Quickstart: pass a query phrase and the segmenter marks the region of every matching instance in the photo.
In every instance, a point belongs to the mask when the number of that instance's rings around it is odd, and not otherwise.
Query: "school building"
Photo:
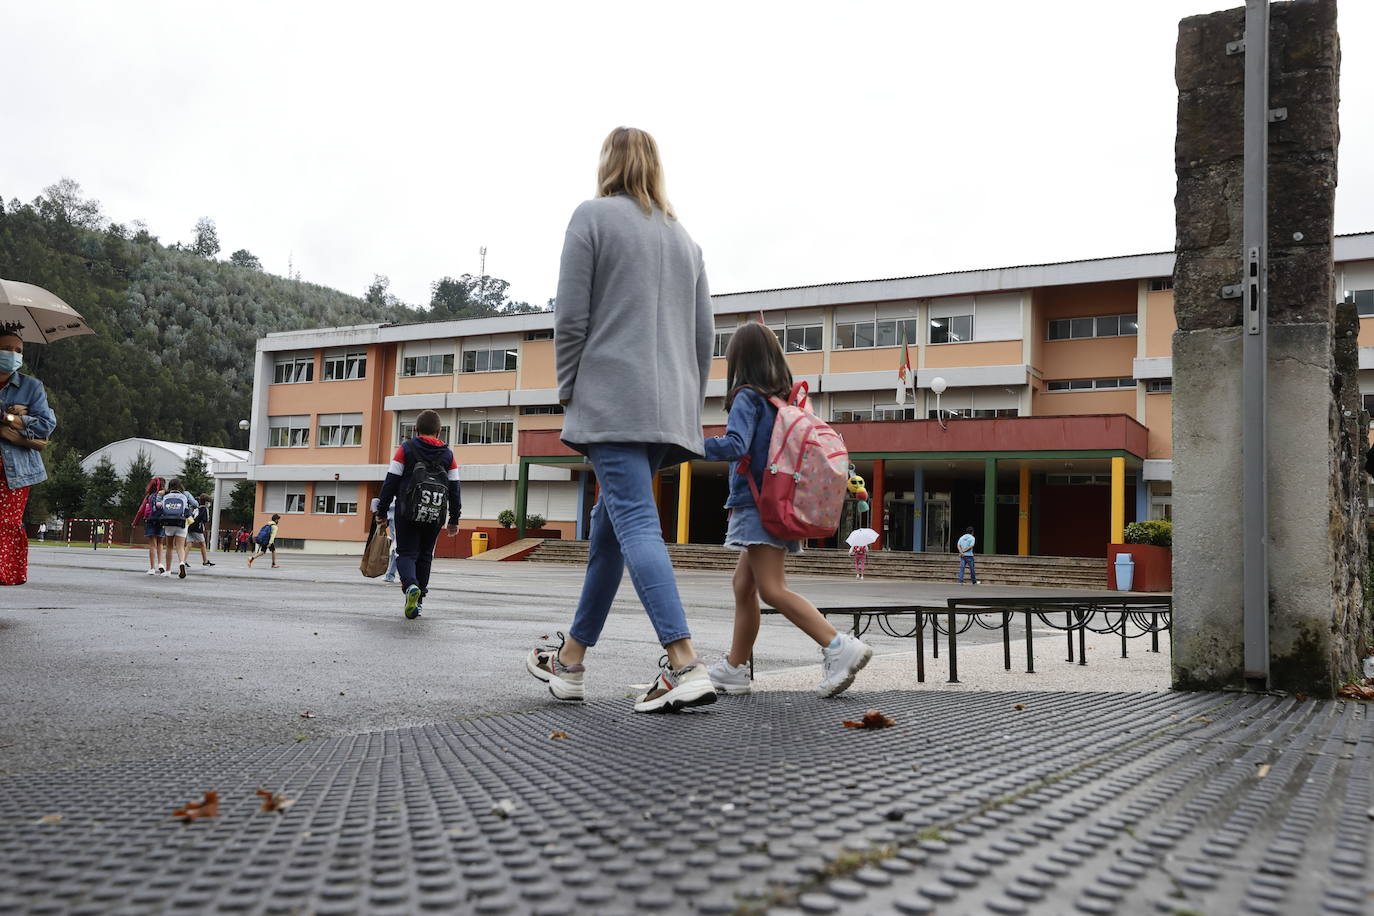
[[[724,349],[739,323],[760,320],[777,333],[796,377],[809,382],[814,408],[841,433],[871,494],[872,520],[846,515],[844,529],[867,522],[882,532],[888,549],[947,552],[967,526],[976,528],[980,551],[1005,554],[1101,557],[1130,521],[1171,517],[1171,418],[1172,252],[714,295],[716,339],[703,419],[706,436],[723,431]],[[257,526],[274,512],[284,515],[279,543],[318,552],[359,553],[368,530],[368,503],[379,491],[391,455],[423,409],[437,410],[461,468],[464,528],[495,525],[502,510],[541,515],[565,538],[585,538],[596,486],[588,464],[558,440],[563,415],[557,396],[551,311],[458,321],[328,328],[271,334],[258,341],[251,426],[251,476],[257,483]],[[719,544],[724,538],[727,466],[698,460],[665,471],[657,479],[664,534],[670,541]],[[1374,402],[1374,232],[1336,237],[1337,287],[1360,312],[1360,383],[1367,411]],[[899,404],[896,383],[905,339],[916,386]]]

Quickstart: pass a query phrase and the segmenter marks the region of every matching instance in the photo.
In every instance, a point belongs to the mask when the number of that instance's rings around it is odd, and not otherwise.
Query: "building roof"
[[[932,298],[1012,291],[1043,287],[1172,276],[1176,253],[1167,251],[1068,261],[986,268],[881,279],[851,280],[819,284],[712,294],[713,311],[719,315],[846,304]],[[552,329],[554,321],[552,310],[460,320],[396,324],[376,324],[270,333],[256,343],[259,351],[411,341]],[[1374,231],[1336,235],[1333,255],[1337,262],[1374,259]]]
[[[179,473],[187,458],[193,450],[200,450],[207,465],[218,462],[247,462],[252,459],[249,451],[166,441],[139,437],[131,437],[108,444],[92,452],[82,460],[82,466],[89,473],[103,457],[108,456],[120,474],[126,473],[140,449],[149,457],[153,473],[161,477]]]

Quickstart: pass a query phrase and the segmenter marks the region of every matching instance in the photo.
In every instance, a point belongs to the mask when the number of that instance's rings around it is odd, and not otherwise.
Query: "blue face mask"
[[[11,373],[19,369],[22,364],[22,354],[11,351],[5,350],[0,352],[0,372]]]

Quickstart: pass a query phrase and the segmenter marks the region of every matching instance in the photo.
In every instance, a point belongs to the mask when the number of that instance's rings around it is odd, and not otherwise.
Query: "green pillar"
[[[995,553],[996,545],[997,492],[996,459],[989,458],[985,460],[984,505],[984,513],[983,530],[980,534],[979,541],[983,546],[982,553]]]
[[[525,535],[525,516],[527,511],[529,474],[529,463],[527,459],[522,457],[519,462],[519,466],[515,505],[517,537],[523,539]]]

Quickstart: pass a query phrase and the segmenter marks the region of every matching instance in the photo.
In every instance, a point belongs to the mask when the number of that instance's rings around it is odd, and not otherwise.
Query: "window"
[[[1046,485],[1085,485],[1098,486],[1111,484],[1111,474],[1047,474],[1045,479]],[[1129,486],[1135,485],[1136,479],[1134,475],[1125,475],[1125,484]]]
[[[307,383],[313,381],[314,360],[312,355],[284,354],[275,358],[274,365],[273,384]]]
[[[916,344],[917,319],[907,319],[905,320],[879,320],[876,324],[876,346],[883,347],[893,347],[902,345],[904,334],[906,343],[912,345]],[[971,335],[971,321],[970,323],[970,337]]]
[[[358,513],[358,488],[355,483],[329,482],[316,482],[314,489],[314,514],[324,514],[353,515]]]
[[[891,406],[878,408],[873,411],[875,420],[886,421],[915,420],[916,412],[915,407],[902,407]]]
[[[930,319],[930,334],[929,343],[934,344],[965,342],[973,340],[973,314],[964,315],[939,317]]]
[[[1047,339],[1052,340],[1084,339],[1100,337],[1136,336],[1138,332],[1138,322],[1136,314],[1124,314],[1107,316],[1075,318],[1053,319],[1049,321]]]
[[[514,422],[510,420],[476,420],[474,421],[460,421],[460,444],[466,445],[485,444],[512,444]]]
[[[323,361],[323,380],[327,381],[340,380],[357,380],[366,378],[366,350],[358,351],[332,352],[326,354]]]
[[[1366,290],[1347,291],[1346,301],[1355,303],[1357,312],[1360,317],[1374,317],[1374,289]]]
[[[305,502],[304,484],[299,482],[288,482],[277,481],[269,482],[264,486],[262,512],[296,514],[304,512]]]
[[[524,339],[527,341],[552,340],[554,336],[553,329],[546,329],[543,330],[526,331]]]
[[[308,447],[310,443],[310,415],[297,415],[295,416],[269,416],[269,440],[268,447]]]
[[[361,446],[362,416],[361,412],[352,414],[340,414],[320,415],[318,419],[318,447]]]
[[[1155,278],[1150,281],[1150,291],[1164,291],[1173,289],[1173,277],[1164,277],[1162,278]]]
[[[1019,417],[1019,408],[988,408],[974,409],[970,408],[958,409],[941,408],[940,411],[929,409],[927,415],[928,419],[938,419],[939,413],[943,412],[944,416],[954,418],[972,418],[977,419]]]
[[[401,422],[399,426],[399,441],[403,442],[415,436],[415,421]],[[441,425],[438,438],[447,443],[451,441],[451,427],[447,425]]]
[[[561,415],[565,413],[565,408],[561,405],[538,405],[534,406],[523,406],[520,411],[521,415],[530,416],[553,415]]]
[[[849,349],[870,348],[874,346],[875,334],[875,322],[871,321],[859,322],[836,323],[835,328],[834,350]]]
[[[893,347],[902,345],[904,333],[906,343],[913,345],[917,343],[916,333],[917,325],[916,319],[891,319],[884,320],[836,323],[834,349],[858,349],[876,347]]]
[[[1098,379],[1055,380],[1047,382],[1047,391],[1053,392],[1133,388],[1137,386],[1134,378],[1105,378]]]
[[[831,422],[851,422],[870,421],[874,419],[874,411],[871,409],[840,409],[832,411]]]
[[[463,353],[462,372],[514,371],[517,367],[518,351],[515,347],[502,349],[466,350]]]
[[[790,353],[820,352],[822,345],[822,325],[816,325],[795,327],[791,326],[785,328],[780,338],[785,352]]]
[[[729,344],[734,334],[734,330],[716,330],[714,336],[713,350],[712,354],[714,358],[724,357]]]
[[[1172,390],[1172,378],[1168,379],[1152,379],[1147,382],[1147,393],[1170,393]]]
[[[407,377],[453,374],[454,358],[453,353],[405,357],[402,361],[402,376]]]

